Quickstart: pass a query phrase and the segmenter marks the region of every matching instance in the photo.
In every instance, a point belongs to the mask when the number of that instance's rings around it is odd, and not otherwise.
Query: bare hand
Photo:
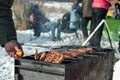
[[[18,57],[16,54],[17,51],[22,51],[23,54],[23,52],[22,48],[20,44],[20,43],[14,40],[13,40],[6,42],[4,45],[6,51],[11,57],[16,58]]]

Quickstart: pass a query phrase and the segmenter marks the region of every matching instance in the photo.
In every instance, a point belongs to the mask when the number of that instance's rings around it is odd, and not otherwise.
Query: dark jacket
[[[92,1],[94,0],[82,0],[82,17],[91,17],[92,15]]]
[[[16,31],[14,25],[13,19],[12,18],[12,14],[11,7],[13,3],[14,0],[0,0],[0,45],[2,45],[6,42],[12,40],[17,40],[16,35]]]

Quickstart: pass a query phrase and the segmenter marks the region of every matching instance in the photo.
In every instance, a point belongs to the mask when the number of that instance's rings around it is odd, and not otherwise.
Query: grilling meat
[[[70,50],[71,53],[75,55],[81,55],[87,53],[87,52],[91,52],[92,50],[92,48],[82,48],[80,49],[74,49]]]
[[[55,52],[54,56],[55,55],[53,60],[52,63],[60,63],[64,57],[62,56],[64,55],[59,52],[55,51],[54,54]]]
[[[49,51],[44,61],[47,62],[52,62],[55,56],[55,55],[54,51]]]
[[[38,60],[39,58],[38,50],[36,50],[34,57],[35,60]]]
[[[46,62],[59,63],[61,62],[63,58],[63,54],[59,53],[61,52],[55,51],[49,51],[44,61]]]
[[[73,55],[67,53],[63,53],[65,59],[66,58],[73,58],[75,56],[71,56]]]
[[[41,55],[40,59],[38,60],[40,61],[44,61],[46,56],[46,52],[42,52]]]
[[[42,61],[54,63],[59,63],[65,58],[74,58],[75,56],[84,54],[88,52],[91,52],[92,50],[92,48],[82,48],[80,49],[71,49],[63,51],[56,51],[54,50],[46,52],[42,52],[40,57],[39,60],[40,61]],[[35,55],[35,59],[38,59],[38,51],[36,51]]]

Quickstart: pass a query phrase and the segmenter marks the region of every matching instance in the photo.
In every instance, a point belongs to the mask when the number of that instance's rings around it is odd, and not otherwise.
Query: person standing
[[[115,3],[114,7],[115,5],[114,14],[114,18],[116,19],[120,19],[120,4],[119,3]]]
[[[17,37],[15,28],[13,20],[12,15],[11,7],[14,1],[15,0],[1,0],[0,3],[0,43],[1,47],[4,47],[9,56],[13,57],[14,58],[18,57],[16,54],[17,51],[22,51],[23,52],[21,45],[17,40]]]
[[[89,21],[93,20],[92,19],[92,1],[94,0],[82,0],[82,13],[81,11],[82,15],[81,13],[82,16],[81,21],[81,25],[82,31],[84,38],[84,40],[86,40],[88,36],[88,29],[87,28]],[[91,22],[90,26],[92,24]]]
[[[93,0],[92,7],[92,26],[90,28],[90,32],[91,34],[94,30],[103,19],[105,19],[109,6],[109,4],[110,0]],[[104,29],[104,25],[103,23],[100,27],[95,33],[90,40],[89,43],[90,46],[99,47],[100,47],[100,43],[102,35],[103,27]]]

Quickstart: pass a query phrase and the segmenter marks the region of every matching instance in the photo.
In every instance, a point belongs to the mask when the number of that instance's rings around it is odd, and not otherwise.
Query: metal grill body
[[[34,59],[33,55],[24,57],[20,59],[15,59],[21,63],[19,65],[15,65],[16,70],[18,70],[19,75],[19,79],[16,78],[15,80],[112,80],[113,71],[114,59],[114,51],[110,49],[104,49],[98,52],[96,51],[91,53],[87,53],[83,55],[79,55],[74,59],[64,59],[61,63],[57,64],[56,64],[45,62],[38,61],[34,60]]]

